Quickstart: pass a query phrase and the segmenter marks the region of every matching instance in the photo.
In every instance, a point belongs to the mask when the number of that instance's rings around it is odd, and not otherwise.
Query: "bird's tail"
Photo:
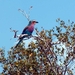
[[[18,43],[16,44],[15,48],[17,48],[17,46],[21,43],[23,39],[20,39]]]

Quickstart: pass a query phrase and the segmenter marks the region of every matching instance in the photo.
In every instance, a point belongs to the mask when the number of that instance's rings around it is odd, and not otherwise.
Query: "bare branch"
[[[22,10],[23,9],[18,9],[18,11],[19,11],[26,17],[29,22],[30,20],[30,11],[33,7],[34,6],[30,6],[30,7],[27,15],[26,11]]]
[[[29,21],[30,21],[29,17],[25,11],[20,9],[17,10],[22,13],[27,19]]]
[[[17,38],[17,34],[18,30],[12,30],[12,28],[9,29],[13,32],[14,32],[14,38]]]
[[[30,18],[30,11],[33,7],[34,6],[30,6],[28,13],[28,18]]]
[[[27,34],[21,34],[19,37],[19,39],[23,37],[27,37],[29,35]]]
[[[73,59],[73,56],[65,66],[65,68],[64,75],[66,74],[67,68],[70,63]]]

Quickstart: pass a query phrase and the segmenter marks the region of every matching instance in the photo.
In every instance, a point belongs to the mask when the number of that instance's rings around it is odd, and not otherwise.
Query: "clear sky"
[[[38,21],[39,23],[34,27],[37,27],[39,31],[40,29],[41,31],[41,27],[42,27],[48,30],[52,28],[57,25],[59,24],[56,23],[56,19],[59,18],[67,22],[68,19],[72,20],[70,21],[75,21],[75,0],[0,0],[0,48],[6,47],[5,48],[6,52],[13,46],[15,45],[15,41],[17,41],[17,39],[12,38],[14,39],[10,40],[13,36],[13,32],[10,32],[10,30],[11,26],[13,30],[14,29],[19,30],[18,34],[20,34],[21,33],[23,29],[28,23],[27,19],[18,11],[19,8],[25,10],[27,12],[30,6],[33,6],[32,10],[30,12],[30,19],[34,19]],[[32,34],[35,35],[35,32]]]

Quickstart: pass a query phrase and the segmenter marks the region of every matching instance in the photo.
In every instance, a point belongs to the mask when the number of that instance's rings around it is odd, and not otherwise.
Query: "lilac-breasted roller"
[[[15,48],[20,44],[25,37],[31,36],[33,31],[34,31],[34,25],[39,22],[36,21],[34,20],[31,21],[29,21],[29,24],[23,29],[25,30],[23,30],[21,35],[27,34],[25,35],[27,36],[21,36],[19,37],[19,41],[16,45]]]

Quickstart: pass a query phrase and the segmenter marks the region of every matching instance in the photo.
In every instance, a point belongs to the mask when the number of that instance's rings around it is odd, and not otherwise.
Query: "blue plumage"
[[[33,31],[34,31],[34,25],[39,22],[32,20],[34,21],[29,21],[28,27],[27,25],[22,32],[21,36],[22,35],[27,34],[26,36],[22,36],[22,38],[20,35],[19,40],[20,41],[16,44],[15,48],[20,44],[25,37],[31,36]]]

